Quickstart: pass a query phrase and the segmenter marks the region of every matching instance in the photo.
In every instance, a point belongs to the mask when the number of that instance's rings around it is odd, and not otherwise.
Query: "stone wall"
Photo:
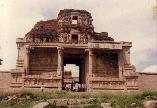
[[[157,73],[139,73],[138,81],[139,89],[139,90],[150,89],[154,89],[152,90],[156,89],[157,91]]]
[[[94,53],[94,61],[93,59],[94,65],[93,63],[94,68],[93,73],[95,77],[118,77],[118,54],[116,53],[110,53],[100,52],[102,53],[98,52],[100,53],[96,52],[98,53]]]
[[[138,76],[139,76],[138,79],[138,86],[139,90],[150,89],[157,90],[157,82],[156,84],[157,80],[157,73],[139,73]],[[4,90],[6,90],[4,91],[9,90],[9,87],[11,83],[12,78],[10,72],[11,71],[0,71],[0,91]],[[119,87],[117,87],[117,89],[123,89],[123,85],[124,86],[122,83],[124,82],[119,82]],[[96,88],[98,87],[94,84],[96,83],[93,83],[93,87]],[[114,88],[116,89],[116,87],[113,83]],[[56,83],[55,85],[57,85],[57,83],[58,82],[53,82]],[[107,85],[106,86],[108,89],[109,89]],[[106,83],[106,84],[110,84],[108,83],[110,82]],[[104,86],[102,85],[103,87],[105,87],[105,84]],[[111,89],[113,89],[112,86]],[[110,86],[112,85],[111,83]]]
[[[0,71],[0,91],[3,90],[7,90],[8,89],[11,82],[11,75],[9,71]]]
[[[56,74],[57,70],[57,50],[48,48],[36,48],[30,52],[30,73],[28,74],[33,75],[48,75],[50,74],[51,76],[53,72],[54,74],[52,75],[56,75],[57,73]]]

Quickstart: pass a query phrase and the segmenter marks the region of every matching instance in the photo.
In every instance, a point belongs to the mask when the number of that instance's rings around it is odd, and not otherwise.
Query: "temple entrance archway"
[[[85,74],[86,76],[85,71],[85,54],[82,53],[82,50],[77,50],[73,51],[75,50],[68,51],[68,50],[69,49],[65,50],[63,57],[63,62],[64,68],[62,79],[63,77],[62,84],[62,88],[63,90],[78,91],[85,91],[86,87]]]

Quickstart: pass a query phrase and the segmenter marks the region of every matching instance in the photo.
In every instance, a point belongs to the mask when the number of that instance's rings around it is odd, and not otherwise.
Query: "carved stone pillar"
[[[61,78],[59,82],[58,89],[61,90],[62,90],[62,83],[63,77],[62,79],[62,74],[64,70],[63,69],[63,50],[62,52],[63,48],[61,47],[59,47],[57,48],[58,52],[58,61],[57,74],[58,77]]]
[[[88,71],[89,69],[88,76],[88,80],[87,87],[87,91],[90,91],[88,92],[92,91],[92,84],[91,80],[93,72],[93,53],[92,49],[88,49],[89,53],[89,67]]]
[[[93,52],[90,48],[89,50],[89,77],[92,77],[93,65]]]
[[[125,47],[123,51],[124,51],[124,58],[125,62],[123,62],[127,65],[130,65],[130,47]]]
[[[29,73],[29,62],[30,50],[30,46],[28,44],[25,48],[25,74],[28,75]]]
[[[19,44],[17,45],[18,53],[17,60],[19,60],[20,56],[19,58],[20,53],[19,55],[20,51],[20,45]]]
[[[118,60],[119,74],[119,79],[122,79],[123,77],[124,65],[123,61],[124,62],[123,56],[123,52],[121,50],[118,54]]]

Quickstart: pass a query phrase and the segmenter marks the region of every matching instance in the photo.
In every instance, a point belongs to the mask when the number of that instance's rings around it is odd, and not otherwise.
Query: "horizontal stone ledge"
[[[25,67],[23,65],[25,64],[18,64],[15,66],[20,67]]]
[[[57,73],[57,69],[49,68],[45,69],[47,68],[43,69],[37,69],[39,70],[35,69],[29,69],[29,72],[31,73],[35,73],[38,72],[36,73],[40,72],[53,73]]]
[[[125,88],[124,87],[120,88],[112,87],[114,88],[109,88],[105,87],[107,88],[99,87],[94,87],[91,89],[96,90],[125,90]]]
[[[46,77],[38,76],[25,76],[24,79],[30,79],[34,80],[32,79],[42,80],[40,79],[45,80],[59,80],[63,78],[59,77],[48,77],[44,76]]]
[[[132,88],[134,87],[130,88],[131,87],[128,88],[127,86],[127,90],[139,90],[139,87],[136,87]]]
[[[23,67],[24,63],[25,62],[17,62],[16,65],[22,65]]]
[[[22,62],[23,64],[24,60],[16,60],[16,61],[21,63]]]
[[[35,80],[61,80],[61,78],[23,78],[26,80],[30,80],[28,79]]]
[[[43,47],[47,47],[45,46],[50,47],[88,47],[88,44],[72,44],[58,43],[24,43],[24,45],[29,45],[33,47],[40,47],[38,46]]]
[[[100,81],[105,82],[103,81],[112,82],[118,82],[116,81],[120,82],[124,82],[125,81],[119,78],[115,78],[109,77],[108,78],[102,77],[97,77],[93,78],[94,77],[90,78],[90,81],[98,81],[99,82]]]
[[[107,43],[89,43],[88,46],[90,48],[94,48],[107,49],[122,49],[122,45],[119,43],[115,44]]]
[[[41,85],[24,85],[25,88],[41,88]],[[58,88],[58,86],[45,86],[44,84],[44,88]]]
[[[32,47],[48,47],[57,48],[58,46],[66,48],[81,48],[79,49],[88,48],[93,48],[108,49],[122,49],[122,47],[126,46],[130,46],[131,48],[131,44],[130,44],[126,42],[125,44],[121,42],[106,43],[94,43],[80,44],[70,44],[66,43],[68,44],[64,43],[39,43],[41,42],[37,43],[29,43],[23,42],[25,43],[21,43],[25,45],[30,45]]]
[[[22,87],[22,84],[18,85],[20,84],[12,84],[8,86],[10,87],[17,88]]]
[[[135,86],[129,86],[127,85],[128,88],[134,88],[139,87],[134,85]]]
[[[23,84],[20,82],[11,82],[11,84]]]

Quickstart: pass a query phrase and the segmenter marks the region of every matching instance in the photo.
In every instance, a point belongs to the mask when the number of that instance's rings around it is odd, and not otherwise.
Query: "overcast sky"
[[[157,25],[153,11],[156,3],[155,0],[0,0],[0,56],[3,60],[3,64],[0,68],[2,70],[6,70],[15,68],[17,55],[16,40],[17,37],[24,37],[27,32],[29,32],[36,22],[42,20],[55,19],[57,17],[59,10],[64,9],[68,9],[72,8],[75,9],[83,9],[88,11],[92,14],[93,18],[93,22],[95,29],[95,31],[100,32],[104,31],[110,33],[108,34],[116,40],[114,41],[129,41],[133,42],[133,46],[131,49],[131,62],[137,67],[137,71],[157,71]]]

